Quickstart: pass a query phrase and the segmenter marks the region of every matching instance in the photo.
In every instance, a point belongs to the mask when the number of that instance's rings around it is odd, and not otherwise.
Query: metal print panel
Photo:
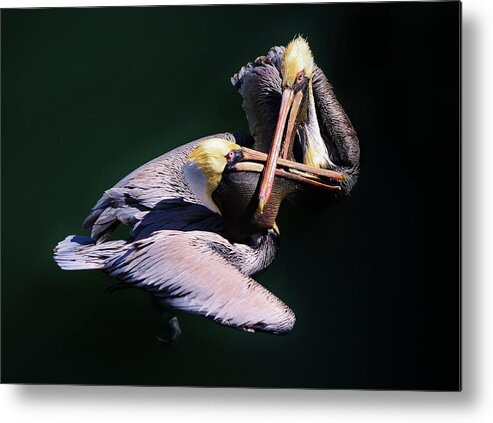
[[[347,389],[460,390],[460,3],[452,2],[238,6],[2,9],[2,383],[147,385]]]

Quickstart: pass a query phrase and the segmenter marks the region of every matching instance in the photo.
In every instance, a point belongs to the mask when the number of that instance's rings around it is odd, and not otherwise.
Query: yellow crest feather
[[[283,86],[292,86],[296,79],[298,73],[303,70],[306,77],[311,78],[313,73],[314,65],[314,61],[312,53],[308,43],[305,39],[300,36],[298,36],[291,41],[286,48],[284,54],[281,65],[281,71],[283,78]]]
[[[227,163],[226,155],[227,155],[229,151],[242,148],[238,145],[225,139],[217,138],[213,138],[204,141],[194,150],[189,154],[189,160],[195,164],[202,171],[203,175],[207,182],[207,190],[206,194],[210,197],[220,182],[222,175]]]

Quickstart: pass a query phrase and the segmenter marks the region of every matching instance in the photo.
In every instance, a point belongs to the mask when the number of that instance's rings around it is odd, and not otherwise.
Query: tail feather
[[[122,240],[105,242],[96,244],[96,240],[93,238],[73,235],[69,235],[64,240],[59,242],[54,251],[54,259],[61,269],[66,270],[79,270],[104,269],[108,259],[123,252],[127,243]]]

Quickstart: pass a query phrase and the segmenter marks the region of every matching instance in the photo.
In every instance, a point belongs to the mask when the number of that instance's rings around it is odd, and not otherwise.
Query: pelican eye
[[[231,149],[225,156],[228,166],[233,166],[239,161],[240,161],[243,155],[241,149]]]
[[[303,70],[299,72],[298,73],[296,77],[296,82],[297,84],[301,84],[303,82],[304,74],[304,70]]]

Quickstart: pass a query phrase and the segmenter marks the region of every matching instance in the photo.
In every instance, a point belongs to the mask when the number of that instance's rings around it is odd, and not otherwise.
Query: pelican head
[[[320,131],[317,120],[313,96],[312,79],[315,67],[314,59],[308,42],[299,35],[289,43],[284,52],[280,66],[282,81],[282,99],[274,136],[270,148],[266,166],[259,190],[258,209],[262,213],[265,205],[269,198],[271,193],[277,161],[280,155],[287,160],[292,153],[293,145],[292,141],[298,130],[303,123],[307,129],[301,134],[303,153],[303,162],[311,167],[320,168],[325,168],[329,161],[327,149],[323,140],[320,135]],[[284,146],[282,141],[284,135]]]
[[[212,138],[204,141],[197,146],[190,154],[188,158],[188,162],[185,168],[185,177],[190,188],[203,204],[215,213],[222,214],[212,198],[212,194],[217,188],[221,180],[224,170],[233,166],[242,156],[242,151],[240,146],[232,142],[222,138]]]
[[[276,190],[265,214],[259,221],[254,214],[255,208],[251,211],[251,204],[255,204],[254,198],[260,175],[266,155],[249,150],[245,150],[235,143],[221,137],[214,137],[201,142],[189,155],[184,170],[185,177],[189,187],[202,204],[222,217],[225,228],[230,238],[236,241],[241,241],[256,233],[263,233],[267,230],[275,228],[275,219],[282,199]],[[238,165],[244,158],[246,161]]]
[[[303,81],[311,80],[314,68],[314,61],[312,53],[308,43],[303,37],[297,37],[288,44],[285,50],[281,65],[282,83],[283,87],[288,87],[294,90],[301,88]]]
[[[188,186],[201,203],[212,211],[222,216],[225,227],[231,239],[240,241],[251,235],[275,228],[275,221],[282,201],[288,196],[296,192],[304,185],[310,185],[328,190],[339,189],[339,186],[331,186],[331,181],[340,179],[341,175],[335,172],[320,169],[315,180],[313,174],[307,173],[307,166],[297,163],[279,159],[279,169],[274,168],[273,187],[271,200],[264,210],[260,213],[257,206],[257,200],[259,181],[264,170],[269,156],[265,154],[239,145],[224,138],[214,137],[200,142],[194,150],[189,153],[187,162],[184,168],[184,173]]]

